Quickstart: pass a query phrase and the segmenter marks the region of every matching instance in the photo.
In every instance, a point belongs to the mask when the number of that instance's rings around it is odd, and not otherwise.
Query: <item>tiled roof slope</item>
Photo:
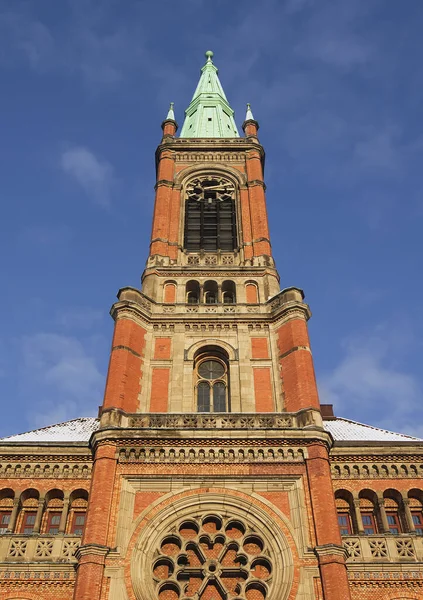
[[[25,433],[15,435],[0,439],[0,442],[38,442],[42,443],[49,442],[88,442],[91,435],[98,427],[98,419],[93,417],[85,417],[45,427]],[[356,441],[369,442],[402,442],[423,441],[421,438],[410,436],[381,429],[342,418],[335,418],[330,420],[324,421],[324,428],[331,433],[335,441],[356,442]]]
[[[98,427],[98,419],[93,417],[86,417],[72,420],[23,433],[3,438],[0,441],[9,442],[64,442],[88,442],[91,435]]]
[[[342,418],[337,418],[324,421],[324,426],[325,430],[331,433],[335,441],[354,441],[371,442],[375,441],[388,442],[402,442],[423,441],[421,438],[415,437],[378,428]]]

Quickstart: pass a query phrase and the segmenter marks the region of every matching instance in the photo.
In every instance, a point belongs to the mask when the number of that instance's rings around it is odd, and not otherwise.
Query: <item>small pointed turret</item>
[[[176,123],[174,112],[174,104],[175,103],[171,102],[166,118],[162,123],[163,135],[166,136],[175,136],[178,126],[177,121]]]
[[[206,64],[202,67],[200,79],[190,104],[185,112],[185,119],[181,133],[181,137],[190,138],[227,138],[240,137],[234,119],[234,112],[229,104],[218,77],[218,70],[212,61],[213,51],[207,51],[205,55],[207,59]]]
[[[245,120],[242,126],[244,132],[247,137],[257,137],[259,126],[258,122],[254,119],[250,104],[247,102],[247,107]]]

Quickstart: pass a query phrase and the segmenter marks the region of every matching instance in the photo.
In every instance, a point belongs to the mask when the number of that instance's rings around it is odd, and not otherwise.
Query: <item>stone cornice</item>
[[[110,550],[109,546],[105,546],[98,544],[85,544],[80,546],[76,552],[75,555],[78,561],[83,557],[91,557],[89,556],[97,557],[101,557],[105,558]]]
[[[344,562],[348,558],[349,554],[347,549],[343,545],[333,544],[326,544],[324,545],[316,546],[314,549],[315,554],[318,556],[320,563],[339,562]]]

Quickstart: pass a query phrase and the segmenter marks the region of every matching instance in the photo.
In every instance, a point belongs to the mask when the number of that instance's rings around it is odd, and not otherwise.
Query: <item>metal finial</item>
[[[214,55],[213,51],[209,50],[205,52],[205,56],[206,56],[208,62],[212,62],[213,55]]]

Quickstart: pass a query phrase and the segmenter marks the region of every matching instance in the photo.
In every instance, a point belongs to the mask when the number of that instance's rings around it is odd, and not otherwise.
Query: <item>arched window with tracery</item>
[[[228,179],[210,174],[209,176],[198,177],[190,182],[186,188],[184,248],[188,251],[214,251],[218,250],[233,251],[237,246],[235,198],[235,186]]]
[[[199,352],[195,359],[195,386],[198,412],[228,412],[230,403],[229,400],[229,379],[228,358],[226,354],[222,349],[215,347],[208,347]]]

